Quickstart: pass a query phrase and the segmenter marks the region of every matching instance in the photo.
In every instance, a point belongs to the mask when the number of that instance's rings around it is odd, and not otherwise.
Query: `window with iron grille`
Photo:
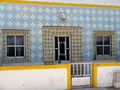
[[[69,61],[70,59],[70,47],[69,43],[70,45],[69,40],[69,36],[56,36],[55,39],[55,61],[61,62],[62,61]]]

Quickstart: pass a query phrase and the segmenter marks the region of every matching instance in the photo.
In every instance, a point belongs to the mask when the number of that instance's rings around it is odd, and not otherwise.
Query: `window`
[[[29,30],[23,30],[9,29],[6,29],[2,30],[2,39],[3,37],[2,41],[3,39],[2,48],[2,62],[5,63],[22,63],[29,62],[30,58],[30,37]]]
[[[23,35],[10,35],[12,36],[8,35],[7,37],[7,41],[6,44],[7,42],[6,48],[7,52],[6,50],[7,53],[7,57],[24,57],[25,55],[25,50],[24,37]]]
[[[95,31],[94,34],[94,60],[115,60],[116,58],[116,35],[114,31]]]
[[[55,61],[61,62],[62,61],[69,61],[70,59],[70,54],[69,56],[70,52],[69,39],[69,37],[67,36],[63,37],[65,36],[61,36],[59,37],[55,37]]]
[[[111,55],[111,37],[109,36],[97,36],[96,47],[97,45],[97,55]]]

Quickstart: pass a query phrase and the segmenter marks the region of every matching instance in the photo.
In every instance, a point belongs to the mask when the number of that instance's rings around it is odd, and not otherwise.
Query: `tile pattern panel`
[[[81,27],[71,26],[45,26],[43,27],[44,33],[44,37],[43,35],[44,39],[43,37],[44,43],[43,42],[44,46],[44,60],[45,64],[53,64],[55,62],[54,59],[54,42],[53,38],[56,36],[69,36],[70,38],[70,47],[71,45],[70,50],[71,52],[70,53],[71,57],[70,55],[71,58],[70,59],[71,61],[69,62],[73,62],[73,63],[82,61],[83,60],[82,57],[82,29]]]
[[[6,4],[0,3],[0,30],[5,29],[29,29],[30,31],[30,56],[31,62],[39,62],[39,63],[43,62],[43,56],[42,33],[42,26],[46,25],[53,26],[79,26],[83,28],[82,30],[83,38],[83,59],[88,61],[93,60],[93,32],[96,31],[113,31],[117,32],[116,37],[119,37],[120,24],[120,9],[115,8],[117,9],[97,8],[91,8],[73,7],[62,7],[56,6],[58,7],[53,6],[49,6],[31,5],[27,5],[21,4],[23,5],[13,4]],[[59,23],[59,12],[66,12],[66,23],[64,24]],[[117,54],[117,58],[118,60],[120,56],[119,52],[120,52],[118,48],[119,48],[119,38],[117,38],[116,42]],[[2,58],[2,53],[0,52],[0,59]],[[3,50],[2,49],[1,44],[0,47],[0,51]],[[0,39],[0,43],[2,43],[2,38],[1,38]],[[1,34],[0,32],[0,38],[1,36]]]

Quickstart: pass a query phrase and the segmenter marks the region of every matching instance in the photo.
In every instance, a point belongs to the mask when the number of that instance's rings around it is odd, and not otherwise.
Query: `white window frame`
[[[58,43],[58,48],[55,48],[55,37],[59,37],[57,38],[61,37],[65,37],[65,41],[66,41],[66,37],[69,37],[69,48],[66,48],[66,42],[65,45],[65,56],[66,54],[66,50],[69,49],[69,60],[65,59],[66,60],[61,60],[61,63],[70,63],[71,61],[71,50],[70,46],[71,48],[70,40],[70,36],[68,35],[58,35],[60,36],[55,36],[53,37],[54,43],[53,41],[54,45],[53,43],[54,47],[54,59],[55,63],[58,63],[59,61],[59,55],[60,55],[58,50],[58,60],[55,60],[55,49],[59,49],[59,45]],[[67,58],[67,57],[68,56],[64,57]],[[59,44],[59,41],[58,42]]]
[[[12,34],[8,35],[10,34],[6,35],[6,46],[5,44],[6,52],[6,57],[9,58],[25,58],[25,47],[26,49],[25,44],[25,36],[21,34],[11,35]],[[15,56],[11,57],[7,56],[7,47],[15,47]],[[7,45],[7,36],[14,36],[15,38],[15,45]],[[22,56],[16,56],[16,47],[24,47],[24,55]],[[23,36],[24,40],[24,45],[16,45],[16,37],[18,36]]]
[[[100,46],[103,47],[103,55],[98,55],[98,53],[96,51],[97,56],[110,56],[111,54],[111,46],[112,48],[111,41],[111,36],[96,36],[98,37],[102,37],[102,41],[103,45],[97,45],[97,38],[96,41],[96,50],[97,48],[98,47]],[[108,45],[104,45],[104,37],[110,37],[110,44]],[[104,48],[105,46],[109,46],[110,48],[110,54],[104,54]]]

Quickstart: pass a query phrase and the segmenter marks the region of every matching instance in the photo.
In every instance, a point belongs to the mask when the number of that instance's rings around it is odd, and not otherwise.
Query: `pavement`
[[[114,87],[111,87],[107,88],[83,88],[71,89],[74,90],[120,90],[120,89],[112,88]]]
[[[79,88],[75,89],[71,89],[74,90],[108,90],[110,89],[102,88]]]

